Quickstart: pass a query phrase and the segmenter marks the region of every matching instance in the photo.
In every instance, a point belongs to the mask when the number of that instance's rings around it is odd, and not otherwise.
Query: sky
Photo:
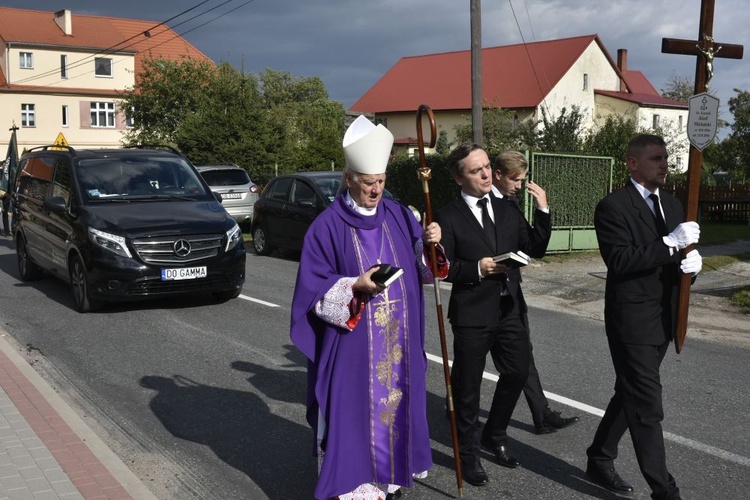
[[[66,8],[74,13],[149,20],[163,22],[193,7],[199,6],[167,24],[215,62],[227,61],[248,72],[258,73],[267,68],[289,72],[297,77],[320,76],[332,100],[339,100],[347,109],[402,57],[470,49],[470,2],[455,0],[75,0],[0,0],[2,6],[54,12]],[[664,37],[698,40],[701,0],[483,0],[482,6],[482,45],[489,47],[594,34],[598,34],[611,56],[616,60],[618,48],[628,49],[628,69],[641,70],[657,90],[664,89],[672,76],[694,78],[696,57],[661,53],[661,42]],[[745,55],[743,60],[715,58],[711,89],[721,99],[722,119],[731,120],[726,101],[737,94],[732,89],[750,90],[750,12],[746,0],[715,0],[714,35],[715,42],[745,45]]]

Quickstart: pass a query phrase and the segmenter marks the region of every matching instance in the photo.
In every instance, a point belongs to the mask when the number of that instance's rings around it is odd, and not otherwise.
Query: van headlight
[[[132,258],[132,255],[127,247],[125,238],[120,236],[104,232],[90,227],[88,234],[91,241],[96,245],[117,255]]]
[[[227,238],[227,243],[225,249],[225,253],[237,246],[242,240],[242,233],[239,225],[235,222],[234,226],[226,232]]]

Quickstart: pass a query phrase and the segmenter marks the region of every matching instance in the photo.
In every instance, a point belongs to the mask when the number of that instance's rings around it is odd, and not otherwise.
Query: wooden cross
[[[708,84],[714,74],[713,62],[715,57],[722,58],[741,59],[743,55],[743,46],[732,44],[714,42],[713,34],[714,0],[701,0],[701,10],[698,41],[667,38],[662,39],[662,53],[689,55],[697,56],[695,79],[694,94],[706,92]],[[697,221],[702,163],[702,151],[690,144],[685,207],[685,221]],[[674,335],[676,353],[680,353],[686,336],[691,279],[691,275],[682,275],[679,288],[678,312]],[[692,246],[685,249],[686,253],[691,250]]]

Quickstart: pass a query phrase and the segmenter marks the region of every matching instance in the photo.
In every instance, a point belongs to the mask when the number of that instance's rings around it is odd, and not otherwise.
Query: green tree
[[[245,168],[256,182],[258,178],[263,176],[263,167],[269,165],[269,158],[265,146],[268,134],[262,107],[262,100],[257,79],[254,75],[240,73],[228,63],[223,63],[216,69],[210,86],[204,90],[204,95],[194,112],[188,114],[183,120],[175,134],[175,141],[178,148],[196,164],[235,163]]]
[[[628,118],[621,115],[609,115],[605,120],[604,124],[591,131],[585,140],[584,149],[588,155],[612,157],[615,163],[613,176],[615,183],[622,183],[629,176],[626,164],[627,144],[637,132],[634,120]]]
[[[584,143],[583,138],[583,116],[578,106],[572,106],[569,111],[565,106],[560,110],[560,114],[556,117],[550,117],[544,107],[542,110],[542,126],[537,130],[536,144],[536,148],[543,152],[558,153],[577,154],[582,152]]]
[[[185,118],[196,111],[213,79],[215,71],[213,63],[209,61],[184,58],[177,61],[160,58],[145,58],[141,72],[136,77],[136,87],[125,92],[120,106],[134,123],[134,127],[125,133],[125,143],[129,145],[140,144],[175,144],[174,135]]]
[[[274,164],[279,165],[279,172],[328,169],[333,161],[334,166],[343,167],[343,154],[340,143],[343,133],[343,123],[344,109],[340,103],[329,99],[322,80],[318,77],[298,78],[289,73],[266,69],[260,76],[266,120],[269,126],[270,137],[267,146]]]
[[[687,102],[688,98],[692,96],[694,92],[694,83],[691,78],[672,73],[668,78],[664,88],[660,90],[663,97],[677,101]]]
[[[729,109],[733,116],[734,120],[731,126],[732,131],[730,135],[732,149],[741,166],[739,174],[746,179],[750,174],[750,92],[735,88],[736,95],[728,100]]]
[[[485,106],[482,110],[482,132],[483,148],[489,152],[497,152],[515,147],[516,143],[515,139],[516,135],[513,122],[513,112],[497,107]],[[467,115],[465,123],[458,124],[454,128],[456,139],[459,144],[473,141],[473,130],[471,120]]]
[[[451,149],[448,140],[448,136],[446,130],[440,130],[436,143],[435,149],[437,153],[444,156],[450,154]]]

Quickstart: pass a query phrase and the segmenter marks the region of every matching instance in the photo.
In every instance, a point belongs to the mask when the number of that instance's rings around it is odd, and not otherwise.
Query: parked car
[[[294,173],[273,178],[262,191],[258,200],[255,204],[252,226],[253,245],[257,255],[267,255],[277,248],[293,251],[300,251],[307,229],[318,214],[331,204],[337,194],[343,173],[332,171],[315,171]],[[382,196],[397,201],[401,201],[392,192],[386,189]]]
[[[223,301],[239,296],[244,282],[246,255],[241,231],[237,223],[222,207],[192,164],[176,150],[129,148],[118,149],[78,150],[71,147],[43,146],[31,150],[20,158],[18,175],[13,192],[13,226],[19,272],[23,281],[38,279],[45,271],[71,284],[75,308],[81,312],[95,310],[106,302],[160,297],[189,293],[211,293]]]
[[[233,163],[224,165],[201,165],[195,166],[212,191],[220,195],[222,204],[227,211],[241,225],[249,229],[252,221],[254,204],[258,199],[259,190],[257,185],[253,183],[247,171]]]

